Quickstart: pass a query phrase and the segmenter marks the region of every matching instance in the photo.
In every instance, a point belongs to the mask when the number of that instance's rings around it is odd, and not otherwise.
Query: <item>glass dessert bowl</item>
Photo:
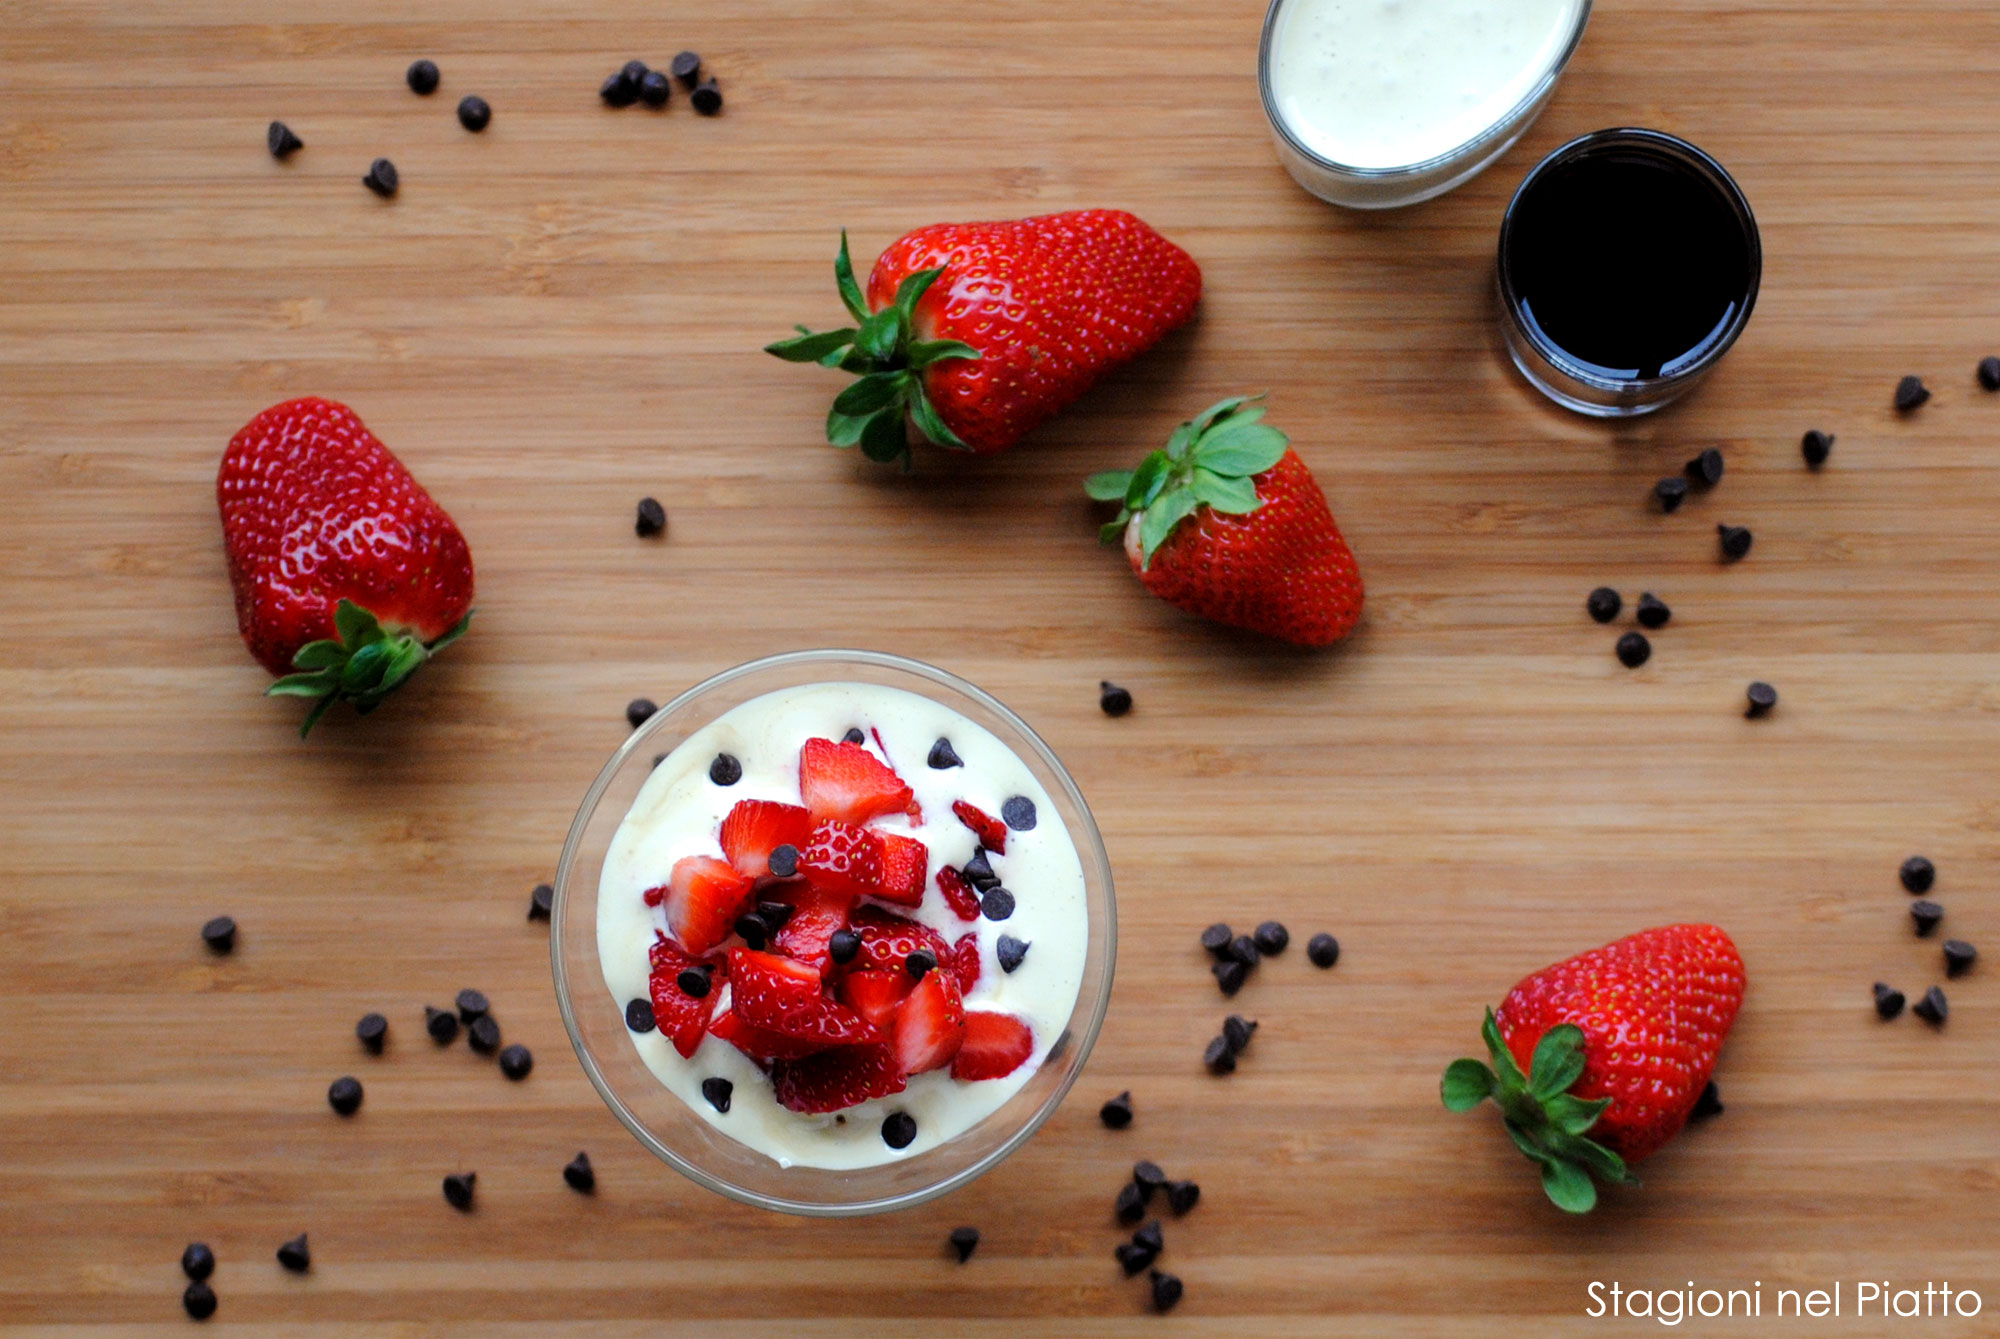
[[[672,700],[632,733],[589,788],[565,844],[555,882],[551,949],[560,1011],[586,1073],[615,1115],[654,1153],[695,1182],[750,1205],[809,1215],[855,1215],[911,1206],[967,1183],[1011,1154],[1052,1114],[1084,1065],[1108,1005],[1115,955],[1115,907],[1108,857],[1082,795],[1046,743],[1000,702],[947,672],[897,656],[827,649],[775,656],[725,671]]]

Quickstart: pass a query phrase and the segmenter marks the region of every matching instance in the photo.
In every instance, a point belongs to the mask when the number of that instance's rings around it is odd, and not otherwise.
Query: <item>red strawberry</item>
[[[811,823],[807,810],[799,806],[760,800],[745,800],[737,803],[723,821],[719,836],[721,846],[730,863],[742,874],[753,879],[769,877],[769,855],[778,845],[788,844],[802,850],[810,839]]]
[[[733,1046],[758,1063],[768,1065],[775,1061],[800,1059],[827,1049],[823,1044],[790,1037],[749,1024],[733,1011],[724,1011],[714,1017],[709,1026],[710,1034]]]
[[[976,930],[964,934],[953,944],[949,961],[962,993],[970,993],[981,977],[982,965]]]
[[[306,734],[337,698],[351,701],[363,714],[372,710],[434,653],[463,633],[471,615],[475,576],[467,543],[450,517],[348,407],[317,397],[283,402],[260,413],[232,438],[221,461],[216,491],[241,634],[253,655],[278,679],[268,693],[317,698],[300,731]]]
[[[879,834],[855,824],[829,820],[814,824],[799,861],[798,870],[812,885],[824,891],[851,896],[876,893],[882,881],[883,843]]]
[[[715,1004],[714,991],[700,997],[690,996],[679,988],[678,974],[686,968],[709,966],[672,940],[659,939],[651,947],[649,989],[657,1027],[683,1057],[692,1057],[709,1027]]]
[[[951,959],[950,950],[943,939],[928,927],[870,904],[861,904],[855,908],[851,919],[852,927],[862,935],[862,946],[853,964],[857,967],[902,972],[909,954],[920,951],[930,952],[938,963],[948,963]]]
[[[775,1098],[783,1107],[804,1114],[829,1113],[902,1092],[907,1084],[886,1044],[837,1047],[798,1061],[778,1061],[771,1070]]]
[[[957,868],[947,865],[940,869],[936,880],[940,891],[947,905],[961,920],[976,921],[981,914],[981,905],[977,896]]]
[[[684,857],[674,865],[664,901],[669,932],[690,952],[701,955],[722,942],[731,932],[734,922],[752,893],[754,883],[725,861],[707,856]]]
[[[869,1044],[882,1041],[881,1031],[850,1009],[823,995],[819,973],[809,966],[776,955],[739,948],[731,950],[728,960],[732,1010],[748,1023],[787,1036],[831,1046]]]
[[[952,1078],[970,1081],[1002,1078],[1012,1073],[1033,1053],[1033,1034],[1028,1024],[1014,1015],[989,1011],[969,1011],[965,1018],[965,1037],[951,1068]]]
[[[928,849],[920,840],[895,834],[883,833],[879,837],[883,848],[881,881],[873,891],[873,895],[885,901],[912,907],[921,906],[925,892],[928,872]]]
[[[946,966],[929,970],[897,1008],[890,1046],[903,1073],[912,1074],[943,1068],[958,1054],[966,1034],[966,1013],[956,978]]]
[[[1008,830],[1004,823],[964,800],[953,802],[952,808],[954,815],[978,837],[981,846],[996,854],[1004,854]]]
[[[773,945],[779,951],[823,974],[831,967],[830,941],[833,934],[847,925],[853,898],[847,893],[831,891],[808,884],[798,890],[791,898],[794,909],[774,938]]]
[[[800,781],[802,797],[814,820],[835,820],[857,824],[913,809],[914,794],[895,772],[860,745],[814,738],[806,740],[800,754]]]
[[[1534,973],[1517,984],[1482,1028],[1492,1064],[1458,1060],[1446,1069],[1441,1092],[1448,1109],[1463,1112],[1492,1096],[1518,1146],[1542,1167],[1543,1187],[1554,1204],[1571,1212],[1587,1212],[1597,1201],[1592,1176],[1611,1184],[1629,1179],[1626,1164],[1647,1158],[1681,1129],[1707,1083],[1741,1003],[1746,981],[1743,961],[1726,933],[1713,925],[1683,924],[1644,931]]]
[[[909,994],[913,984],[907,972],[869,969],[848,972],[842,976],[838,989],[838,997],[857,1013],[886,1032],[892,1027],[897,1005]]]
[[[1201,272],[1189,255],[1128,212],[1087,210],[1002,222],[933,225],[907,234],[882,253],[870,276],[866,303],[854,279],[845,233],[834,269],[840,296],[858,326],[784,339],[765,350],[792,362],[816,362],[860,375],[835,401],[827,426],[828,439],[838,447],[859,446],[873,460],[908,458],[907,422],[936,445],[982,453],[1000,452],[1069,405],[1107,372],[1146,350],[1189,318],[1201,292]]]
[[[1091,476],[1086,489],[1094,500],[1121,502],[1120,514],[1101,531],[1106,543],[1122,539],[1132,565],[1147,590],[1177,607],[1217,621],[1299,644],[1326,645],[1346,637],[1361,616],[1364,594],[1357,566],[1316,482],[1283,433],[1259,421],[1264,410],[1241,397],[1222,401],[1174,432],[1165,448],[1151,453],[1136,471],[1117,471]]]

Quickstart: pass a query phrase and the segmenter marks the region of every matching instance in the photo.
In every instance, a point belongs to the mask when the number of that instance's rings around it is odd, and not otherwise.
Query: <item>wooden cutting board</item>
[[[136,1337],[177,1331],[183,1243],[215,1245],[221,1327],[296,1336],[1652,1334],[1655,1321],[1589,1320],[1587,1285],[1765,1287],[1759,1335],[1904,1333],[1851,1315],[1857,1280],[1982,1289],[1988,1315],[1921,1332],[1991,1335],[2000,1298],[2000,798],[2000,402],[1971,373],[2000,343],[2000,11],[1988,4],[1606,0],[1542,122],[1490,172],[1444,200],[1389,216],[1342,214],[1295,189],[1270,154],[1254,81],[1258,3],[742,4],[8,0],[0,10],[0,1333]],[[1096,809],[1116,866],[1123,934],[1111,1017],[1072,1102],[1008,1165],[939,1204],[868,1222],[786,1220],[725,1203],[680,1180],[623,1134],[582,1077],[557,1020],[542,926],[523,919],[588,781],[624,734],[622,707],[770,651],[852,643],[930,659],[991,689],[1055,741]],[[1011,455],[886,474],[818,443],[832,377],[757,352],[792,324],[838,314],[827,266],[844,225],[862,263],[912,225],[1092,205],[1130,207],[1194,252],[1208,280],[1198,321]],[[1546,407],[1501,362],[1488,289],[1498,215],[1526,168],[1572,134],[1622,122],[1688,135],[1736,172],[1763,224],[1764,290],[1748,334],[1697,399],[1621,428]],[[266,403],[309,392],[349,401],[458,517],[478,557],[481,611],[472,634],[365,724],[339,713],[307,744],[236,638],[211,489],[224,441]],[[1554,1213],[1493,1120],[1439,1109],[1439,1070],[1475,1047],[1478,1013],[1530,968],[1635,929],[1684,917],[1722,922],[1749,962],[1750,996],[1719,1073],[1726,1114],[1688,1134],[1587,1221]],[[1366,627],[1339,651],[1301,655],[1201,626],[1150,600],[1095,536],[1081,476],[1133,459],[1214,398],[1260,389],[1326,487],[1369,581]],[[1203,924],[1274,918],[1345,945],[1328,975],[1291,953],[1263,968],[1234,1006],[1263,1024],[1239,1073],[1218,1081],[1198,1061],[1225,1012],[1194,941]],[[1113,1264],[1112,1194],[1142,1155],[1204,1185],[1201,1207],[1166,1231],[1187,1300],[1163,1323]],[[1873,1018],[1871,981],[1918,993],[1943,975],[1937,943],[1913,938],[1895,868],[1913,850],[1936,859],[1947,930],[1987,949],[1942,1030]],[[595,89],[629,55],[660,61],[697,48],[727,92],[723,116],[606,110]],[[471,984],[539,1062],[518,1086],[463,1048],[433,1052],[419,1010]],[[1644,670],[1621,669],[1582,600],[1600,582],[1674,607]],[[1706,445],[1726,452],[1728,477],[1670,518],[1648,511],[1648,486]],[[1840,1281],[1843,1320],[1773,1320],[1774,1293]],[[633,538],[633,504],[653,493],[673,517],[665,543]],[[362,1057],[350,1028],[377,1008],[393,1020],[387,1055]],[[196,929],[223,911],[242,924],[234,956],[210,957]],[[363,1113],[341,1122],[323,1093],[344,1072],[367,1083]],[[558,1169],[580,1148],[599,1168],[594,1199],[565,1190]],[[1756,530],[1748,561],[1717,562],[1717,521]],[[479,1172],[475,1214],[442,1203],[443,1173]],[[1827,468],[1808,472],[1797,439],[1815,425],[1839,437]],[[392,204],[358,184],[378,154],[403,172]],[[1937,393],[1906,420],[1888,402],[1905,372]],[[274,1247],[309,1231],[313,1273],[280,1272]],[[1094,1109],[1129,1087],[1139,1118],[1110,1134]],[[274,116],[307,143],[284,165],[262,147]],[[1770,720],[1742,717],[1751,678],[1784,695]],[[401,84],[417,55],[445,71],[428,101]],[[1098,713],[1101,677],[1133,689],[1130,718]],[[451,113],[476,91],[495,115],[476,138]],[[964,1268],[943,1247],[961,1222],[986,1235]]]

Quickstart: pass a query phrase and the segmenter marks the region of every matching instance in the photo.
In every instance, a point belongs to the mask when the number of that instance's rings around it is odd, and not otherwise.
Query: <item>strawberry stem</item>
[[[1117,543],[1133,516],[1140,516],[1141,566],[1149,566],[1153,555],[1179,524],[1203,506],[1228,514],[1249,514],[1262,506],[1253,478],[1276,465],[1290,446],[1286,434],[1260,421],[1265,411],[1254,396],[1226,398],[1175,429],[1165,446],[1148,454],[1135,470],[1101,472],[1086,479],[1086,494],[1096,501],[1121,503],[1118,515],[1099,530],[1102,542]]]
[[[466,631],[473,613],[469,611],[454,627],[429,645],[407,632],[389,634],[375,614],[342,597],[335,609],[336,637],[309,642],[295,653],[292,663],[299,672],[283,676],[267,687],[265,695],[309,697],[317,700],[300,727],[305,738],[336,700],[351,701],[359,714],[369,714],[427,660]]]

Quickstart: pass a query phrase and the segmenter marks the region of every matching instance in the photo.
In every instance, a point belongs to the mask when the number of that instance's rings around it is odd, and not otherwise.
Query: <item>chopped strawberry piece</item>
[[[860,745],[814,738],[806,740],[800,755],[800,793],[815,820],[830,819],[859,824],[892,814],[911,811],[915,796],[894,771]]]
[[[659,939],[652,945],[649,990],[657,1027],[683,1058],[692,1057],[709,1028],[715,1002],[713,990],[700,997],[690,996],[677,984],[680,972],[688,968],[709,966],[671,939]]]
[[[953,945],[949,962],[962,993],[969,993],[976,985],[980,977],[982,967],[977,931],[970,931],[960,937]]]
[[[954,801],[952,807],[953,813],[976,834],[981,845],[991,852],[998,854],[1004,853],[1008,830],[1005,824],[965,800]]]
[[[758,1063],[766,1065],[779,1060],[797,1060],[826,1049],[822,1044],[785,1036],[750,1024],[737,1014],[726,1010],[715,1017],[709,1027],[710,1034],[731,1045]]]
[[[773,940],[773,948],[823,974],[831,967],[830,941],[833,934],[847,925],[853,898],[849,894],[829,891],[809,884],[799,889],[791,899],[794,909]]]
[[[1029,1058],[1033,1049],[1033,1033],[1024,1021],[1010,1014],[988,1011],[967,1012],[964,1040],[951,1067],[952,1078],[971,1081],[1002,1078],[1010,1074]]]
[[[947,966],[928,971],[896,1010],[891,1045],[898,1065],[905,1074],[927,1072],[951,1064],[965,1039],[966,1013],[955,976]]]
[[[670,885],[662,884],[645,890],[641,898],[648,907],[657,907],[661,904],[670,890]]]
[[[665,907],[669,931],[688,952],[700,955],[725,940],[753,889],[753,882],[723,860],[705,856],[689,856],[677,862],[673,868]]]
[[[857,1013],[887,1033],[892,1026],[897,1007],[910,992],[913,984],[907,972],[864,969],[846,973],[841,979],[838,989],[838,997]]]
[[[746,1022],[785,1036],[829,1046],[869,1044],[882,1041],[881,1031],[852,1010],[823,994],[819,972],[810,966],[771,954],[738,948],[730,952],[731,1009]]]
[[[947,905],[962,921],[976,921],[981,916],[981,904],[976,894],[957,868],[946,865],[939,870],[936,881]]]
[[[787,1109],[804,1114],[828,1113],[902,1092],[907,1084],[886,1044],[834,1048],[798,1061],[779,1061],[771,1070],[775,1100]]]
[[[799,870],[815,887],[852,896],[876,893],[882,876],[883,844],[880,835],[860,826],[835,819],[814,824],[807,846],[801,852]]]
[[[862,935],[862,945],[854,963],[854,967],[903,972],[908,955],[921,950],[930,953],[939,964],[950,961],[950,948],[937,933],[926,926],[870,904],[861,904],[854,909],[850,924]]]
[[[915,907],[921,905],[927,881],[929,852],[924,843],[913,838],[887,833],[878,835],[883,847],[882,874],[874,895],[884,900],[901,905]]]
[[[788,844],[802,850],[810,839],[812,824],[808,811],[800,806],[760,800],[744,800],[735,805],[722,823],[719,836],[721,846],[732,867],[745,876],[755,879],[770,877],[769,860],[771,852],[779,845]]]

